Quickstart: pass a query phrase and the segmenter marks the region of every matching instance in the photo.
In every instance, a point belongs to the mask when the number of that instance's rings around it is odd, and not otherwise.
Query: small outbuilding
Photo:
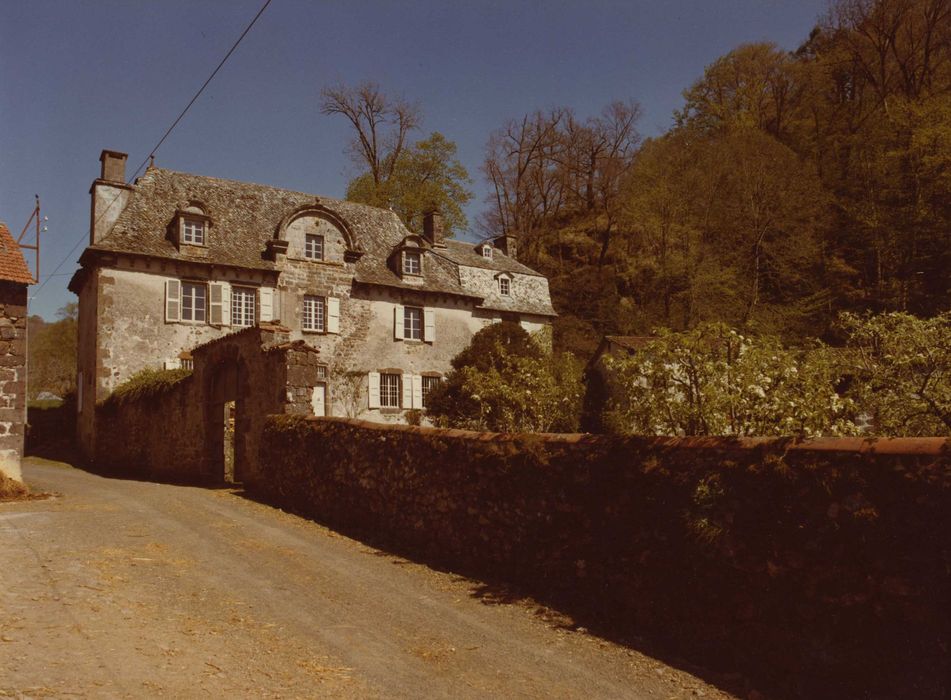
[[[35,282],[19,246],[4,223],[0,221],[0,472],[15,480],[22,481],[21,462],[23,454],[26,419],[27,346],[27,306],[28,286]]]

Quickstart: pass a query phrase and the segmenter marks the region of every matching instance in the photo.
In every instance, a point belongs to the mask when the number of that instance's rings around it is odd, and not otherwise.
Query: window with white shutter
[[[379,409],[381,404],[381,388],[380,373],[376,372],[369,372],[368,377],[368,409]]]
[[[335,334],[339,334],[340,302],[339,298],[331,297],[327,297],[326,301],[327,305],[327,310],[326,329],[327,333]]]
[[[258,296],[260,304],[260,313],[259,320],[263,322],[273,320],[274,304],[274,288],[263,287],[258,290]]]
[[[412,408],[419,409],[424,407],[422,386],[423,388],[423,377],[414,374],[411,379],[412,387]]]
[[[404,336],[404,307],[400,305],[396,305],[394,308],[394,339],[399,340],[403,340]]]
[[[166,289],[165,312],[166,322],[177,322],[181,320],[181,284],[179,280],[166,280]]]
[[[209,286],[209,322],[213,325],[224,325],[223,310],[224,285],[220,283],[211,283]]]
[[[431,343],[435,341],[435,309],[431,308],[424,308],[424,330],[423,339],[427,342]]]
[[[407,409],[413,408],[412,377],[409,375],[401,375],[402,404],[402,408]]]

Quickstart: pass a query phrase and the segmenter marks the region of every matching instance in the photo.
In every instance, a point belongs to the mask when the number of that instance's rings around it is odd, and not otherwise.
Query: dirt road
[[[61,494],[50,500],[0,504],[0,697],[137,697],[662,698],[729,696],[691,676],[634,651],[557,625],[528,604],[488,605],[471,595],[477,583],[393,557],[308,521],[242,498],[234,492],[102,478],[59,463],[28,460],[23,471],[32,488]]]

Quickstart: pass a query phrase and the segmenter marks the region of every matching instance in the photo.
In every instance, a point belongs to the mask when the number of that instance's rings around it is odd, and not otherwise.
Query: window
[[[305,234],[304,257],[308,259],[319,260],[324,260],[324,237],[316,234]]]
[[[421,380],[422,406],[427,408],[428,404],[428,397],[431,391],[438,386],[441,380],[440,377],[434,376],[422,376]]]
[[[182,242],[188,244],[205,245],[205,221],[198,219],[184,218],[182,226]]]
[[[327,365],[317,365],[316,369],[316,373],[317,379],[322,381],[327,379]]]
[[[233,287],[231,297],[231,322],[233,326],[242,327],[253,326],[255,322],[255,309],[256,293],[254,289],[238,287]]]
[[[206,322],[206,301],[207,289],[205,285],[196,283],[182,282],[181,287],[182,298],[181,303],[181,320],[185,321]]]
[[[325,300],[323,297],[311,296],[304,296],[303,309],[302,329],[308,331],[325,332]]]
[[[423,336],[422,331],[423,309],[418,307],[404,307],[404,320],[403,337],[407,340],[422,340]]]
[[[417,275],[421,274],[421,254],[416,251],[404,251],[403,256],[403,273]]]
[[[401,404],[402,390],[402,375],[393,373],[380,373],[380,404],[381,408],[400,408]]]
[[[509,279],[505,277],[499,277],[499,291],[501,295],[506,296],[510,296],[511,290],[511,284]]]
[[[488,245],[483,245],[481,249],[481,253],[484,258],[492,259],[492,247]]]

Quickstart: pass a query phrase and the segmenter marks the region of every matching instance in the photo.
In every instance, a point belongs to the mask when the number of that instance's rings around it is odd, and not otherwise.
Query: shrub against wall
[[[943,672],[948,642],[951,482],[946,443],[931,441],[923,454],[884,454],[897,443],[879,443],[881,454],[857,452],[858,441],[801,449],[788,440],[694,439],[472,434],[463,431],[376,425],[341,419],[269,418],[261,446],[263,481],[254,485],[264,496],[335,526],[370,534],[399,549],[476,575],[518,583],[587,619],[600,620],[622,634],[653,637],[681,654],[721,668],[743,670],[782,695],[814,697],[942,697],[947,688]]]

